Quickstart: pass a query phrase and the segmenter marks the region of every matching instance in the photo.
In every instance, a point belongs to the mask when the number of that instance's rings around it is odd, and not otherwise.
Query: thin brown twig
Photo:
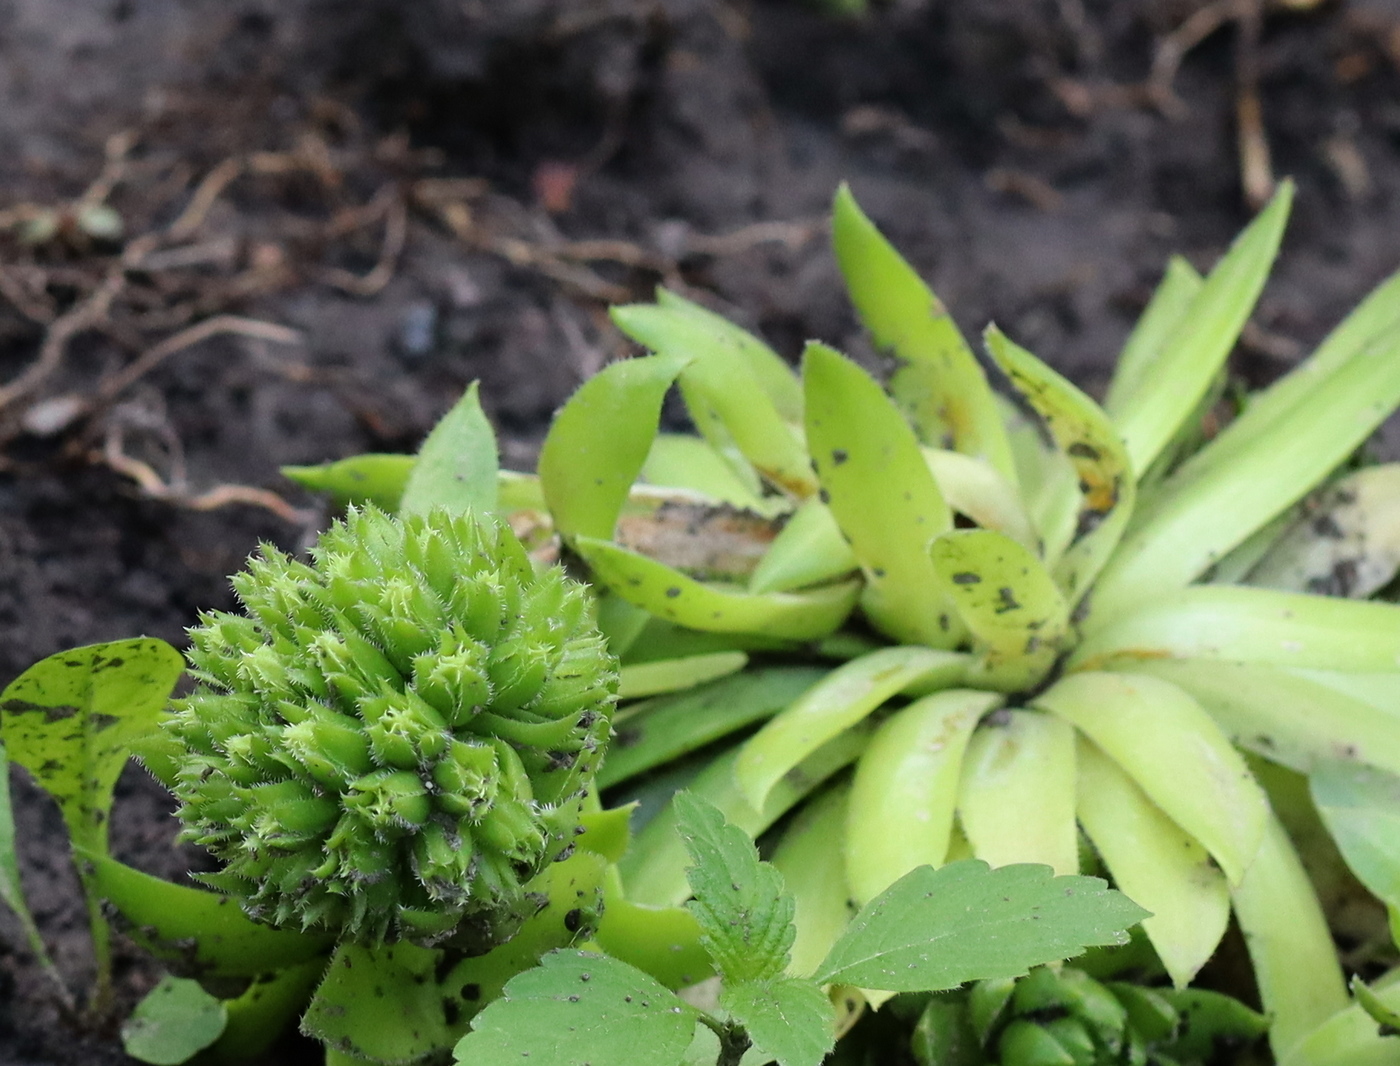
[[[408,218],[407,206],[403,198],[392,185],[385,187],[371,202],[384,201],[379,211],[384,215],[384,235],[379,257],[374,267],[363,276],[338,268],[325,268],[320,273],[321,281],[357,296],[373,296],[382,290],[391,280],[407,240]]]
[[[1270,150],[1263,124],[1259,85],[1259,61],[1258,50],[1262,19],[1262,0],[1237,0],[1236,79],[1237,142],[1243,192],[1250,207],[1259,209],[1274,195],[1275,183]]]
[[[1197,10],[1172,32],[1159,40],[1157,46],[1147,84],[1148,96],[1164,114],[1179,118],[1185,114],[1186,107],[1174,90],[1175,78],[1186,55],[1208,37],[1234,18],[1237,11],[1237,0],[1213,0]]]

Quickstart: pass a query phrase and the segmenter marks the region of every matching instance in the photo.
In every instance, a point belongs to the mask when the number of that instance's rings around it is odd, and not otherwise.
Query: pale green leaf
[[[83,647],[55,654],[30,667],[0,693],[0,737],[11,755],[58,804],[73,842],[100,854],[106,851],[108,819],[115,783],[128,758],[133,743],[153,728],[184,668],[184,660],[173,647],[157,639],[139,638]]]
[[[123,1048],[131,1057],[154,1066],[178,1066],[215,1042],[222,1033],[227,1022],[226,1008],[220,1000],[206,992],[197,981],[166,976],[141,1001],[121,1029]]]
[[[986,529],[951,531],[934,540],[930,550],[933,567],[968,630],[974,635],[974,650],[982,655],[977,672],[978,683],[1004,691],[1020,691],[1033,686],[1045,677],[1059,656],[1070,633],[1069,607],[1051,576],[1032,552],[1005,534]]]
[[[787,978],[763,982],[749,981],[725,985],[719,1003],[746,1031],[761,1054],[783,1066],[819,1066],[833,1047],[835,1014],[831,1001],[817,984],[807,978]]]
[[[641,471],[641,476],[648,484],[684,489],[699,493],[705,497],[765,515],[777,513],[787,503],[780,497],[761,498],[733,469],[723,456],[701,437],[686,434],[658,433]]]
[[[819,667],[759,667],[682,692],[626,706],[613,714],[614,736],[597,777],[599,787],[606,788],[686,754],[739,729],[768,718],[787,707],[828,673]]]
[[[948,447],[986,460],[1015,486],[1016,470],[995,399],[981,366],[944,306],[860,209],[847,186],[840,186],[833,207],[833,245],[849,293],[877,346],[893,355],[900,363],[890,382],[891,393],[917,427],[923,442],[935,447]]]
[[[1400,776],[1350,760],[1335,759],[1317,763],[1309,777],[1312,796],[1318,811],[1350,868],[1367,888],[1390,907],[1400,907]]]
[[[1151,375],[1174,331],[1180,328],[1182,316],[1202,287],[1201,275],[1184,259],[1175,255],[1169,260],[1164,276],[1129,336],[1116,363],[1103,406],[1111,417],[1118,413]]]
[[[1095,877],[1055,876],[1049,867],[1017,864],[993,870],[978,860],[962,860],[936,869],[926,866],[912,871],[863,909],[814,976],[819,983],[841,983],[892,991],[935,991],[986,978],[1018,976],[1034,966],[1079,955],[1088,946],[1127,943],[1126,930],[1149,913]]]
[[[407,482],[416,460],[416,456],[396,454],[371,454],[353,456],[318,466],[284,466],[279,469],[285,477],[311,491],[329,493],[338,507],[374,505],[388,513],[396,513]]]
[[[456,1043],[455,1060],[465,1066],[560,1066],[678,1066],[694,1038],[696,1014],[667,989],[641,971],[610,958],[575,950],[563,950],[546,955],[540,965],[517,976],[506,985],[505,995],[474,1017],[472,1031]]]
[[[748,655],[739,651],[725,651],[623,666],[619,672],[618,698],[628,700],[687,690],[704,683],[741,671],[748,662]]]
[[[961,637],[944,597],[929,594],[936,585],[926,549],[933,537],[952,528],[952,516],[925,461],[916,436],[879,384],[863,369],[831,348],[810,342],[803,356],[807,440],[822,488],[822,497],[846,537],[867,578],[861,604],[872,624],[899,642],[951,648]]]
[[[846,821],[849,786],[837,783],[805,803],[786,828],[771,860],[782,875],[794,899],[796,934],[792,947],[788,973],[795,976],[804,976],[813,972],[849,924],[853,915],[843,853],[832,843],[842,838]]]
[[[793,924],[794,904],[776,867],[760,861],[752,840],[739,828],[727,822],[720,810],[689,792],[679,792],[673,800],[678,830],[692,862],[686,873],[695,897],[690,906],[701,926],[704,943],[724,979],[735,982],[768,981],[781,975],[786,969],[795,932]]]
[[[565,535],[609,539],[628,495],[643,466],[655,435],[665,394],[689,360],[685,358],[651,357],[612,363],[582,385],[555,416],[541,452],[538,468],[542,489],[558,529]]]
[[[435,426],[423,443],[407,480],[398,510],[404,514],[425,514],[434,507],[443,507],[455,513],[471,510],[479,515],[496,511],[499,458],[495,434],[481,407],[478,394],[478,382],[474,381],[458,402]]]
[[[829,508],[818,499],[805,500],[790,516],[750,576],[749,591],[756,593],[791,591],[832,581],[853,573],[860,566]]]
[[[1131,515],[1135,497],[1135,473],[1115,427],[1093,400],[992,326],[984,333],[988,351],[1018,392],[1037,413],[1077,474],[1080,493],[1079,510],[1074,533],[1053,572],[1071,607],[1079,602],[1117,547]]]
[[[1276,255],[1293,197],[1293,183],[1284,181],[1271,202],[1235,241],[1230,250],[1209,275],[1188,307],[1181,312],[1176,328],[1164,339],[1159,352],[1141,386],[1125,396],[1116,407],[1113,420],[1121,434],[1132,469],[1139,475],[1146,471],[1207,392],[1255,305]]]

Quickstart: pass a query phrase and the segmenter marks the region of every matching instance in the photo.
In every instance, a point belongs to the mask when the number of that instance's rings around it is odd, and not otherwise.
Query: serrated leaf
[[[626,706],[614,714],[614,736],[597,777],[599,788],[606,788],[686,754],[735,731],[781,712],[828,673],[817,667],[757,667],[692,689]]]
[[[781,1066],[819,1066],[834,1044],[835,1013],[830,1000],[817,984],[807,978],[785,978],[763,982],[748,981],[725,985],[720,997],[720,1004],[746,1031],[763,1056],[776,1061]]]
[[[538,469],[542,489],[558,529],[565,535],[610,539],[619,514],[652,446],[665,394],[690,359],[657,356],[612,363],[582,385],[555,416],[541,452]]]
[[[682,1061],[692,1041],[696,1024],[695,1013],[671,992],[639,970],[613,959],[581,951],[567,950],[547,954],[539,966],[517,976],[506,985],[504,997],[490,1005],[474,1018],[472,1031],[456,1043],[456,1062],[471,1066],[516,1066],[525,1060],[532,1066],[638,1066],[675,1066]]]
[[[850,297],[878,347],[894,355],[901,363],[889,382],[892,394],[917,427],[924,442],[937,447],[951,446],[961,452],[985,459],[1015,486],[1016,470],[993,393],[982,368],[945,307],[860,209],[847,186],[840,186],[833,207],[833,245]]]
[[[334,938],[330,934],[307,934],[290,929],[277,929],[249,920],[232,897],[164,881],[105,856],[75,846],[75,856],[89,868],[92,888],[116,911],[115,925],[141,946],[166,962],[183,964],[194,975],[250,976],[306,962],[329,951]]]
[[[848,541],[867,579],[861,605],[874,626],[901,642],[951,648],[961,636],[945,597],[929,593],[936,583],[926,549],[932,538],[952,528],[952,516],[927,465],[914,432],[877,382],[857,364],[825,345],[810,343],[802,357],[807,441],[822,489],[822,497]]]
[[[1131,516],[1135,497],[1135,474],[1118,433],[1104,412],[1081,391],[992,326],[984,333],[988,352],[1020,394],[1037,413],[1078,476],[1080,499],[1076,528],[1053,573],[1072,607],[1087,591],[1116,548]]]
[[[105,854],[113,789],[134,741],[152,729],[185,665],[182,656],[167,643],[150,637],[85,646],[53,655],[30,667],[0,693],[0,736],[13,760],[26,768],[38,784],[57,802],[73,843]]]
[[[1034,966],[1073,957],[1093,945],[1127,943],[1125,929],[1147,917],[1149,913],[1096,878],[1079,876],[1055,877],[1049,866],[1015,865],[992,870],[980,860],[963,860],[935,869],[925,866],[911,872],[863,909],[814,976],[819,983],[841,983],[892,991],[937,991],[985,978],[1019,976]]]
[[[1032,552],[1005,534],[985,529],[949,531],[933,541],[929,552],[936,573],[981,654],[976,680],[985,686],[1008,692],[1022,691],[1040,682],[1055,664],[1070,633],[1069,606],[1050,575]]]
[[[197,981],[166,976],[141,1001],[121,1029],[123,1048],[131,1057],[156,1066],[177,1066],[212,1044],[219,1038],[227,1022],[226,1008],[220,1000],[206,992]]]
[[[478,392],[479,383],[474,381],[460,399],[434,427],[421,446],[406,483],[399,507],[402,514],[425,514],[434,507],[442,507],[454,512],[490,513],[496,511],[499,458],[495,434],[481,407]]]
[[[1309,777],[1310,789],[1317,809],[1348,865],[1365,887],[1390,907],[1400,907],[1400,776],[1350,760],[1331,759],[1315,765]]]
[[[728,823],[719,809],[688,792],[680,792],[673,799],[678,828],[692,863],[686,873],[695,897],[690,906],[702,928],[703,940],[723,978],[735,982],[765,981],[780,976],[786,968],[795,932],[793,924],[794,901],[784,888],[782,876],[771,864],[761,863],[752,841],[741,829]]]

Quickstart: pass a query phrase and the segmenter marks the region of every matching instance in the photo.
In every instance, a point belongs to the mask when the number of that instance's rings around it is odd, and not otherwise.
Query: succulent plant
[[[203,880],[240,900],[250,916],[273,925],[328,930],[368,944],[403,938],[431,942],[473,922],[489,925],[526,907],[522,886],[568,847],[605,738],[615,697],[616,673],[582,588],[556,567],[537,573],[514,535],[493,520],[442,511],[393,518],[372,507],[351,512],[321,536],[308,566],[267,545],[232,582],[247,614],[211,613],[192,632],[191,663],[198,687],[177,705],[168,727],[187,752],[175,788],[186,838],[210,849],[226,866]]]

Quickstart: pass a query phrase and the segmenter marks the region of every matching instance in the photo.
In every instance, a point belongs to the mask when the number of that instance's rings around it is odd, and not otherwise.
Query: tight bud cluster
[[[169,727],[187,751],[176,788],[187,838],[208,848],[227,865],[205,880],[240,899],[251,916],[271,924],[326,929],[369,943],[402,938],[428,941],[451,932],[462,920],[519,907],[523,885],[568,844],[609,728],[617,676],[583,589],[556,567],[537,574],[515,537],[497,522],[443,512],[399,518],[369,508],[352,513],[323,534],[308,566],[266,546],[232,582],[248,614],[211,613],[193,630],[190,657],[198,688],[178,705]]]

